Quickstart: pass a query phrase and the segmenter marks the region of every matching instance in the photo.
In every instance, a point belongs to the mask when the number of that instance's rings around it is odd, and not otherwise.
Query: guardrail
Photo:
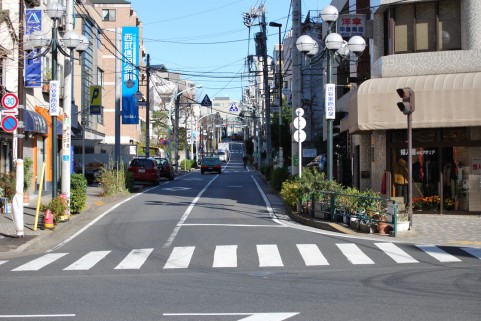
[[[403,220],[401,226],[398,221],[398,215],[404,216],[404,213],[400,213],[396,201],[387,199],[364,196],[325,191],[313,191],[309,195],[306,207],[309,214],[313,217],[333,221],[342,222],[354,229],[367,233],[375,233],[375,227],[380,234],[391,234],[396,237],[397,232],[401,230],[407,230],[409,223]]]

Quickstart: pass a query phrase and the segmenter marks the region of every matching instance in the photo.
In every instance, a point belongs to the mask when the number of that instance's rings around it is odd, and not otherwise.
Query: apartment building
[[[102,143],[109,144],[115,144],[115,118],[116,98],[115,91],[116,81],[115,76],[121,71],[116,70],[116,56],[122,49],[116,47],[116,41],[122,38],[122,33],[116,34],[116,28],[134,27],[138,28],[138,43],[137,62],[134,62],[131,72],[126,73],[122,72],[122,86],[124,87],[128,77],[133,81],[134,85],[133,91],[139,91],[146,97],[146,76],[144,59],[146,55],[146,51],[142,39],[142,23],[136,13],[131,6],[130,1],[118,0],[92,0],[93,7],[101,17],[102,33],[109,40],[105,41],[102,55],[104,80],[102,87],[103,91],[102,99],[105,130],[104,131],[105,137]],[[124,145],[140,143],[145,143],[145,133],[146,111],[146,107],[136,108],[138,108],[138,121],[132,124],[126,124],[122,121],[120,127],[120,144]],[[122,61],[125,62],[127,58],[123,56]]]

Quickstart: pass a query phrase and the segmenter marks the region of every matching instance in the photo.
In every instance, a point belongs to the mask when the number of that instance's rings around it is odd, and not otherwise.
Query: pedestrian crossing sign
[[[203,99],[201,103],[201,106],[207,107],[211,107],[212,105],[212,103],[210,99],[207,94],[206,94]]]
[[[230,106],[229,111],[229,112],[234,113],[238,113],[239,111],[237,104],[235,102]]]

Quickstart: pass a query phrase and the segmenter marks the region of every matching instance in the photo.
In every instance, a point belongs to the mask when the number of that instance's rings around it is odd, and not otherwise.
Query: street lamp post
[[[364,51],[366,44],[364,39],[359,36],[354,36],[350,38],[348,42],[344,41],[342,36],[332,31],[332,28],[339,15],[336,7],[329,5],[322,10],[321,15],[322,19],[328,24],[327,35],[324,41],[324,45],[328,52],[327,67],[327,76],[325,88],[325,114],[327,126],[327,177],[330,182],[333,178],[333,124],[335,117],[336,86],[332,82],[332,71],[333,57],[337,54],[342,58],[346,58],[349,54],[349,52],[353,52],[356,56],[360,54]],[[314,50],[317,44],[309,35],[303,35],[297,39],[296,46],[299,50],[306,54]],[[297,44],[300,42],[306,44],[302,51]]]
[[[39,55],[42,56],[50,52],[52,57],[52,74],[50,100],[50,113],[52,120],[52,198],[56,197],[58,193],[57,162],[57,153],[58,149],[57,138],[57,117],[59,114],[58,100],[52,98],[58,98],[59,94],[58,88],[53,91],[53,85],[57,84],[58,77],[57,72],[57,58],[59,49],[65,57],[70,57],[72,52],[68,53],[63,50],[57,36],[58,34],[58,21],[66,14],[66,8],[61,4],[57,2],[50,2],[47,6],[46,13],[53,21],[52,34],[51,39],[46,38],[43,32],[39,30],[30,34],[27,42],[31,47],[39,49],[45,47],[49,48]],[[85,39],[72,32],[67,32],[63,40],[63,44],[68,48],[72,50],[81,44]],[[69,122],[71,102],[66,104],[65,113],[67,117],[67,122]],[[69,176],[70,172],[65,172],[62,176]],[[70,153],[70,147],[68,147],[68,153]],[[69,130],[66,135],[70,134]]]

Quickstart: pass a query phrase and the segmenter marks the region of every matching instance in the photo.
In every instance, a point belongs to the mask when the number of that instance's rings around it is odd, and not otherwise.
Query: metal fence
[[[390,234],[394,237],[400,230],[407,230],[409,226],[407,219],[407,215],[404,211],[404,206],[398,206],[395,200],[359,195],[346,194],[342,193],[325,191],[314,191],[309,194],[308,202],[302,207],[314,218],[332,221],[342,222],[353,229],[361,232],[370,233]],[[402,212],[397,209],[402,207]]]

